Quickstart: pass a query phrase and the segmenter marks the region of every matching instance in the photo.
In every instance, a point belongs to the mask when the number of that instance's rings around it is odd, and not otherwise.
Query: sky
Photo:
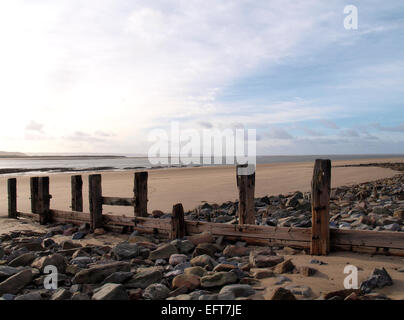
[[[404,153],[404,2],[400,0],[380,1],[304,0],[300,1],[280,0],[86,0],[0,1],[0,151],[39,152],[105,153],[146,154],[151,143],[147,135],[154,129],[167,129],[172,121],[179,121],[181,129],[240,128],[257,130],[257,153],[263,155],[309,154]],[[345,5],[355,5],[358,10],[358,30],[344,29]]]

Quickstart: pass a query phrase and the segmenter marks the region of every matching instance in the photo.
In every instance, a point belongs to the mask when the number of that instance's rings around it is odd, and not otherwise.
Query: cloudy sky
[[[181,128],[256,128],[258,137],[257,150],[259,154],[404,153],[404,4],[402,0],[381,1],[371,0],[364,1],[310,0],[298,1],[276,0],[36,0],[0,1],[0,150],[28,152],[58,152],[147,153],[150,143],[147,138],[151,129],[165,128],[174,120],[180,122]],[[344,5],[357,5],[359,16],[359,30],[345,30],[344,25]]]

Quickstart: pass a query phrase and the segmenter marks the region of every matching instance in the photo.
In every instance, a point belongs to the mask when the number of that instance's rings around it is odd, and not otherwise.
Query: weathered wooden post
[[[255,181],[255,172],[250,175],[239,175],[238,169],[247,167],[247,165],[236,165],[236,174],[237,184],[239,196],[239,209],[238,207],[239,224],[255,224],[255,207],[254,203]]]
[[[8,189],[8,217],[11,218],[17,218],[17,182],[16,178],[9,178],[8,181],[7,185]]]
[[[135,202],[134,213],[136,217],[147,217],[148,215],[147,210],[147,206],[148,198],[147,200],[148,192],[148,184],[147,186],[148,178],[148,172],[136,172],[134,176],[134,194]]]
[[[44,225],[45,224],[49,222],[50,222],[50,199],[51,197],[49,193],[49,177],[39,177],[38,182],[38,196],[37,209],[40,216],[40,224]]]
[[[75,176],[71,176],[71,192],[72,200],[71,205],[72,211],[76,211],[81,212],[83,211],[83,201],[82,188],[83,184],[82,177],[81,175],[73,175]]]
[[[34,213],[39,213],[38,208],[38,194],[39,188],[38,184],[39,182],[39,178],[37,177],[31,177],[30,179],[30,183],[31,201],[31,212]]]
[[[171,240],[178,239],[185,237],[186,233],[186,227],[184,217],[184,211],[183,207],[181,203],[180,203],[173,206],[171,222],[171,232],[170,236]]]
[[[330,248],[329,217],[329,205],[331,182],[331,160],[316,159],[313,173],[311,203],[312,207],[312,238],[310,251],[312,255],[328,255]]]
[[[90,228],[93,232],[95,229],[103,227],[102,210],[103,198],[102,200],[102,195],[101,174],[94,174],[89,176],[89,197],[90,219]]]

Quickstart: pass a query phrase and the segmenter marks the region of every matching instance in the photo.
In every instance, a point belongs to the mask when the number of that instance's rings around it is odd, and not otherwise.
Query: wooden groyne
[[[92,232],[98,228],[104,228],[108,230],[136,230],[147,233],[157,233],[174,239],[206,232],[234,240],[242,240],[252,244],[268,246],[287,246],[309,250],[312,255],[325,255],[332,251],[340,250],[374,254],[386,254],[404,256],[404,232],[348,230],[334,229],[329,229],[329,210],[331,175],[331,161],[318,159],[315,163],[313,174],[311,195],[312,203],[312,228],[302,228],[279,227],[255,225],[254,193],[255,189],[255,174],[244,176],[238,174],[238,166],[236,170],[236,178],[239,199],[238,224],[231,224],[193,221],[185,220],[182,204],[174,204],[171,219],[158,219],[149,217],[147,209],[148,197],[148,172],[134,172],[134,179],[133,198],[112,197],[102,194],[102,174],[93,174],[88,176],[89,188],[89,213],[83,212],[83,183],[81,175],[75,175],[71,177],[71,211],[55,210],[51,208],[51,201],[52,197],[49,193],[49,177],[30,177],[31,201],[31,212],[20,212],[17,208],[17,178],[8,178],[8,214],[9,218],[28,217],[43,224],[52,223],[70,223],[78,225],[88,223]],[[107,214],[103,214],[103,205],[134,207],[134,217]]]

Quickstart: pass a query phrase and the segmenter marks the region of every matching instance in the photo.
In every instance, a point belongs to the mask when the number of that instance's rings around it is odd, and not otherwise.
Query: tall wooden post
[[[171,224],[171,232],[170,236],[171,240],[178,239],[185,237],[186,233],[186,227],[184,217],[184,212],[183,207],[181,203],[180,203],[173,206]]]
[[[17,218],[17,182],[16,178],[10,178],[7,183],[8,189],[8,217],[11,218]]]
[[[148,215],[147,211],[148,193],[148,172],[137,172],[135,173],[134,184],[134,194],[135,202],[134,213],[136,217],[147,217]]]
[[[237,165],[236,168],[236,174],[237,184],[239,196],[239,209],[238,207],[239,224],[255,224],[255,207],[254,203],[255,181],[255,172],[250,175],[238,175],[238,168],[244,168],[248,165]]]
[[[31,177],[30,179],[30,183],[31,201],[31,212],[34,213],[39,213],[38,208],[38,196],[39,188],[38,184],[39,182],[39,178],[37,177]]]
[[[102,210],[102,206],[103,202],[102,197],[101,174],[94,174],[89,176],[89,197],[90,219],[90,228],[93,232],[95,229],[103,227]]]
[[[316,159],[313,173],[311,203],[312,207],[312,238],[310,251],[312,255],[328,255],[330,248],[329,217],[329,205],[331,182],[331,160]]]
[[[50,199],[51,197],[49,193],[49,177],[39,177],[38,182],[38,198],[37,209],[40,216],[40,224],[44,225],[45,224],[49,222],[50,222]]]
[[[82,188],[83,184],[82,177],[81,175],[73,175],[75,176],[71,176],[71,192],[72,200],[71,205],[72,211],[76,211],[81,212],[83,211],[83,201]]]

